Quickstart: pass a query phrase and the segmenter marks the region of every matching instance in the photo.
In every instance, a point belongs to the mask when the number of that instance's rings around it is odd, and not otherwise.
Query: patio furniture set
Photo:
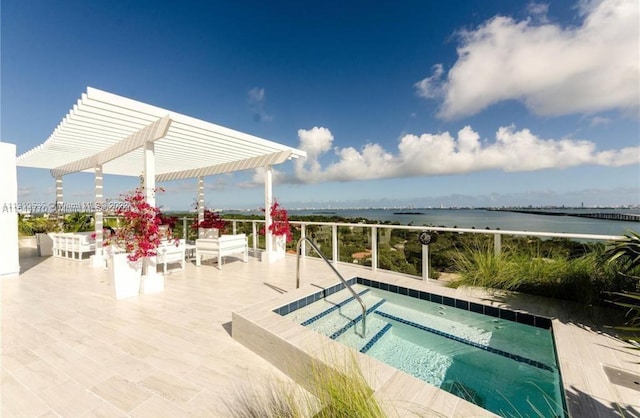
[[[197,239],[194,244],[187,243],[183,238],[176,244],[172,242],[163,242],[157,249],[156,263],[163,266],[163,275],[168,272],[168,264],[180,264],[179,270],[184,270],[186,260],[195,258],[196,264],[199,267],[205,258],[217,258],[217,266],[221,270],[224,257],[234,255],[240,255],[244,263],[248,262],[248,240],[245,234],[236,234],[232,235],[222,235],[218,237]],[[53,243],[52,254],[56,257],[73,259],[78,261],[85,259],[85,255],[89,256],[95,252],[95,240],[90,232],[79,232],[77,233],[48,233]]]

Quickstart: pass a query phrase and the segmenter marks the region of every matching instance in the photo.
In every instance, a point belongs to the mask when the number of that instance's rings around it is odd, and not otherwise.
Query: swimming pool
[[[451,393],[497,414],[504,416],[566,416],[560,373],[558,369],[550,319],[475,303],[361,278],[352,278],[350,282],[367,307],[366,335],[362,339],[362,312],[360,306],[343,285],[339,284],[278,308],[274,312]]]

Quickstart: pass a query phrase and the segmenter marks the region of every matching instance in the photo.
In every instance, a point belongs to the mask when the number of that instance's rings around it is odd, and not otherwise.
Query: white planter
[[[276,253],[281,253],[283,257],[286,251],[286,235],[277,235],[279,236],[274,236],[272,237],[273,241],[273,248]]]
[[[219,236],[219,229],[215,228],[201,228],[200,234],[199,238],[211,239],[218,238]]]
[[[142,283],[141,292],[145,294],[162,292],[164,289],[164,276],[157,273],[157,268],[156,257],[148,257],[144,259],[145,267],[145,275],[142,276]]]
[[[139,294],[142,271],[142,260],[138,260],[134,262],[128,260],[126,253],[117,253],[112,255],[109,261],[109,267],[111,274],[111,281],[115,299],[119,300],[136,296]]]
[[[261,254],[261,260],[264,262],[274,262],[279,260],[284,259],[286,251],[286,235],[280,235],[276,236],[272,235],[272,241],[271,252],[266,252],[266,251]]]

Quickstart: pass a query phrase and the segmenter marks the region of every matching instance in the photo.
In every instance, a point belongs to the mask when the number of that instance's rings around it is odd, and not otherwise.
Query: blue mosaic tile
[[[527,313],[519,312],[518,312],[516,316],[516,319],[518,323],[534,326],[535,322],[535,317],[532,315]]]
[[[507,320],[546,329],[551,329],[551,321],[549,318],[541,317],[522,312],[517,312],[467,301],[416,290],[359,277],[355,277],[346,281],[351,285],[356,284],[361,284],[370,288],[375,288],[412,297],[418,299],[430,301],[435,303],[453,307]],[[345,288],[344,283],[340,283],[323,290],[300,300],[278,308],[273,311],[279,314],[285,315],[337,292]]]
[[[490,306],[485,306],[484,309],[484,314],[487,315],[494,317],[499,318],[500,311],[499,308]]]
[[[484,314],[484,306],[480,304],[472,302],[470,302],[470,308],[469,310],[476,313]]]
[[[358,315],[353,321],[351,321],[339,330],[333,333],[330,337],[332,340],[337,338],[349,329],[362,320],[362,315]],[[380,306],[386,302],[386,300],[382,299],[372,306],[365,311],[367,315],[373,312]]]
[[[422,330],[428,332],[462,343],[508,358],[510,358],[516,361],[528,364],[538,368],[550,371],[554,370],[553,368],[543,363],[529,359],[519,355],[514,354],[488,346],[482,345],[478,343],[463,339],[463,338],[456,336],[419,324],[379,311],[376,311],[377,314],[383,317],[397,321]]]
[[[455,307],[455,299],[450,297],[443,296],[442,299],[442,304],[444,304],[446,306]]]
[[[549,329],[551,328],[551,321],[549,318],[541,317],[535,317],[535,326],[540,328]]]
[[[322,312],[312,317],[307,319],[300,324],[306,326],[312,323],[334,311],[340,308],[355,299],[352,295],[351,297],[339,303],[334,305]],[[369,289],[366,289],[357,294],[360,296],[370,291]]]
[[[514,322],[516,321],[516,314],[515,312],[510,310],[500,309],[500,318],[503,319]]]
[[[469,302],[464,300],[456,299],[455,302],[455,307],[459,309],[468,310],[469,310]]]
[[[392,325],[387,323],[368,343],[359,351],[362,353],[366,353],[383,335],[391,329]]]

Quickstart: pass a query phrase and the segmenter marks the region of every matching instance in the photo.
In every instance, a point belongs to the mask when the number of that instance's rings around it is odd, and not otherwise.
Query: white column
[[[156,207],[155,190],[156,185],[155,182],[155,142],[149,141],[144,144],[144,171],[143,175],[144,181],[144,189],[146,202],[152,207]],[[156,270],[156,257],[144,257],[143,262],[143,275],[148,277],[157,275]]]
[[[17,183],[16,160],[16,145],[7,143],[0,142],[0,175],[3,185],[0,190],[0,278],[16,276],[20,273],[19,257],[18,224]]]
[[[55,200],[56,206],[55,205],[56,210],[56,214],[58,215],[62,209],[63,205],[63,180],[61,175],[57,176],[56,177],[56,202]]]
[[[146,142],[144,148],[144,186],[146,199],[147,203],[154,207],[156,206],[154,189],[156,188],[155,181],[155,165],[154,146],[154,142]]]
[[[264,204],[265,210],[265,252],[262,257],[262,261],[270,261],[273,250],[272,235],[269,229],[272,222],[270,210],[273,201],[272,190],[273,171],[271,166],[267,166],[265,172],[264,198],[265,198]]]
[[[205,201],[204,192],[204,177],[199,175],[198,180],[198,186],[197,209],[197,215],[199,223],[204,220]],[[204,236],[204,232],[203,228],[198,228],[198,238],[202,238]]]
[[[104,202],[102,165],[96,165],[94,168],[95,182],[94,213],[95,235],[95,253],[92,259],[92,265],[95,267],[104,267],[103,234],[103,208]]]

